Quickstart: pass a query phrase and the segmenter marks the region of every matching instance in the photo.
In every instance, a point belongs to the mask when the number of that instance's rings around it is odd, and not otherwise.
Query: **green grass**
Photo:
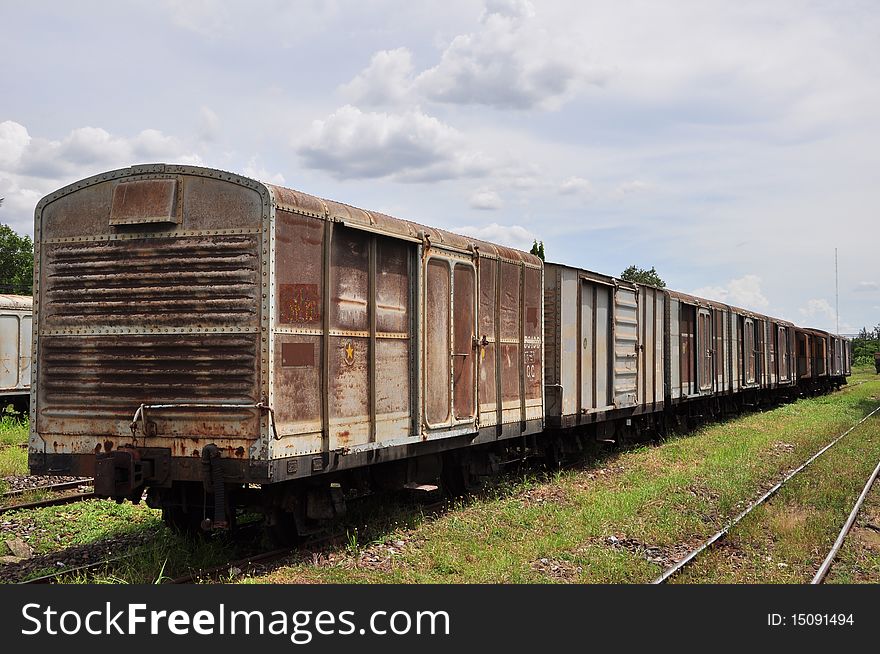
[[[707,583],[756,582],[767,583],[804,583],[810,580],[827,553],[846,519],[868,476],[880,458],[880,416],[875,414],[782,488],[776,496],[750,514],[731,531],[721,545],[708,553],[682,574],[676,581]],[[848,564],[841,559],[838,563],[842,579]],[[875,575],[871,581],[880,582],[880,575]]]
[[[411,583],[646,582],[657,576],[673,557],[704,540],[765,489],[880,403],[880,380],[860,374],[868,382],[833,395],[808,399],[701,429],[691,435],[675,438],[655,447],[644,447],[610,456],[590,466],[543,478],[510,479],[491,491],[434,519],[408,516],[393,524],[393,520],[364,528],[356,543],[301,560],[250,582],[407,582]],[[870,427],[844,439],[858,452]],[[837,477],[852,464],[845,459],[833,459]],[[387,544],[403,540],[402,548]]]
[[[878,583],[880,579],[880,511],[880,483],[875,483],[864,504],[853,528],[847,536],[835,562],[828,575],[825,583]]]
[[[87,548],[93,550],[87,560],[100,558],[117,558],[102,569],[70,573],[62,579],[66,583],[153,583],[222,563],[236,554],[237,545],[222,536],[204,539],[187,537],[173,533],[162,524],[160,512],[142,505],[120,504],[107,500],[92,500],[74,504],[13,512],[3,515],[4,521],[10,521],[18,531],[32,527],[28,542],[34,549],[34,556],[45,560],[45,567],[39,567],[25,577],[31,578],[58,571],[57,561],[62,560],[67,568],[84,563],[83,553]]]
[[[14,415],[3,413],[0,417],[0,478],[6,476],[27,474],[27,451],[16,446],[28,442],[28,424],[27,420]],[[6,484],[0,479],[0,492],[7,491]]]
[[[866,370],[857,370],[849,387],[834,395],[809,399],[707,427],[664,443],[601,456],[580,468],[550,475],[502,476],[487,491],[446,508],[439,516],[426,515],[417,504],[380,497],[359,506],[346,518],[347,538],[314,554],[305,552],[292,563],[246,582],[473,583],[648,582],[673,558],[707,537],[763,490],[880,403],[880,379]],[[38,555],[50,560],[68,549],[105,543],[120,560],[99,571],[69,574],[65,582],[151,583],[237,557],[245,549],[222,537],[192,540],[172,533],[162,525],[159,512],[142,505],[93,501],[3,515],[17,530],[32,526],[30,542]],[[845,439],[814,465],[818,478],[804,476],[803,489],[793,484],[777,497],[751,531],[733,534],[736,544],[750,544],[748,565],[731,563],[725,571],[717,566],[689,572],[681,581],[755,581],[771,567],[773,581],[803,581],[810,564],[816,566],[842,523],[840,511],[867,476],[856,464],[876,463],[877,422],[873,419]],[[831,580],[879,580],[876,553],[845,549]],[[15,432],[26,441],[26,426],[0,424],[0,433]],[[774,531],[772,551],[762,549],[769,523]],[[819,506],[819,517],[801,515],[813,505]],[[19,471],[27,459],[10,458]],[[759,563],[768,554],[775,567]],[[709,554],[723,558],[724,549]],[[804,553],[813,546],[812,559]]]

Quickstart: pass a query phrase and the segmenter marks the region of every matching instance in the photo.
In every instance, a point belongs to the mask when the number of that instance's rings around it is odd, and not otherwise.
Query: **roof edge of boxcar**
[[[421,242],[436,247],[465,253],[478,251],[481,256],[488,256],[524,264],[538,268],[543,267],[543,261],[538,257],[524,251],[388,215],[383,213],[364,209],[336,201],[322,198],[286,187],[266,183],[274,198],[276,209],[290,211],[343,224],[347,226],[416,242]]]
[[[591,281],[613,285],[624,286],[630,288],[634,288],[638,286],[648,286],[650,285],[641,284],[596,271],[565,263],[547,261],[544,265],[554,266],[571,270],[577,271],[581,278]]]
[[[82,189],[97,184],[116,179],[132,176],[187,174],[227,181],[231,183],[250,188],[260,193],[268,202],[271,197],[271,191],[265,183],[247,176],[232,172],[208,167],[182,164],[150,163],[148,164],[137,164],[127,167],[110,170],[77,180],[54,191],[41,198],[35,208],[35,219],[37,219],[45,206],[65,196]]]
[[[32,310],[33,302],[33,298],[30,296],[25,296],[10,294],[0,294],[0,309],[17,310]]]
[[[209,167],[180,164],[152,163],[134,165],[97,174],[71,183],[43,197],[35,206],[35,235],[41,213],[48,204],[85,187],[123,177],[146,175],[188,174],[224,180],[256,190],[277,209],[291,211],[406,240],[426,243],[438,247],[461,252],[477,252],[481,255],[512,261],[539,268],[544,265],[540,258],[527,252],[433,227],[352,206],[341,202],[325,199],[286,187],[264,182],[248,176]]]

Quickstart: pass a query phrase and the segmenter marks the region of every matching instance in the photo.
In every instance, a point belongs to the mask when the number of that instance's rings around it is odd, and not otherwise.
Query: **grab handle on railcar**
[[[135,412],[130,426],[132,433],[132,438],[136,438],[139,419],[142,426],[142,430],[145,436],[148,436],[146,413],[147,409],[196,408],[232,409],[249,408],[255,408],[269,413],[274,440],[281,440],[276,427],[274,409],[264,402],[259,402],[252,404],[223,404],[201,403],[181,403],[159,404],[141,404]]]

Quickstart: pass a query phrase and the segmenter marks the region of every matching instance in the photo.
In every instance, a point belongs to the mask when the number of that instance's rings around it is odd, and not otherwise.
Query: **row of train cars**
[[[580,447],[585,439],[614,440],[664,430],[670,423],[838,388],[850,373],[851,343],[840,336],[683,293],[630,282],[567,265],[547,263],[527,253],[213,169],[153,163],[112,171],[64,187],[40,201],[35,213],[34,383],[31,389],[29,463],[33,474],[71,474],[95,477],[96,494],[136,501],[144,494],[175,528],[228,527],[241,505],[262,510],[269,526],[299,532],[339,511],[347,488],[366,485],[424,487],[440,478],[453,487],[497,464],[540,449],[552,453]],[[17,343],[3,361],[11,384],[21,384],[29,364],[26,316],[16,314],[2,333]]]

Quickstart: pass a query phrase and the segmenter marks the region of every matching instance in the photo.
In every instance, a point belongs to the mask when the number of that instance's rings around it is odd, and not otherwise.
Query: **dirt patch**
[[[793,453],[795,450],[795,445],[780,441],[776,441],[771,446],[771,454],[778,456],[785,454]]]
[[[354,551],[348,549],[315,551],[308,553],[303,557],[302,561],[315,567],[334,567],[355,568],[384,571],[393,569],[401,554],[409,548],[417,547],[417,541],[408,541],[398,538],[394,538]]]
[[[804,526],[813,512],[802,506],[793,506],[789,505],[784,507],[779,507],[779,511],[772,511],[770,519],[777,532],[781,534],[790,533],[796,531]]]
[[[859,526],[852,529],[852,533],[855,540],[863,547],[873,552],[880,552],[880,529],[868,528]]]
[[[554,579],[567,582],[576,581],[583,571],[582,567],[566,560],[558,559],[540,558],[530,564],[530,567],[535,571]]]
[[[526,490],[518,497],[525,507],[538,506],[546,504],[563,504],[569,501],[568,493],[565,489],[555,484],[545,484],[540,486]]]
[[[637,539],[628,537],[622,534],[616,534],[607,537],[602,540],[603,545],[619,550],[624,550],[641,557],[650,562],[658,565],[665,569],[679,562],[703,541],[698,540],[685,542],[670,546],[654,545],[642,542]]]
[[[696,482],[687,486],[685,490],[695,497],[711,501],[716,501],[720,496],[718,492],[711,489],[707,486]]]
[[[607,479],[622,474],[625,470],[625,466],[618,464],[613,464],[605,467],[594,469],[583,470],[579,472],[573,482],[574,487],[582,490],[589,489],[593,487],[592,481]]]

